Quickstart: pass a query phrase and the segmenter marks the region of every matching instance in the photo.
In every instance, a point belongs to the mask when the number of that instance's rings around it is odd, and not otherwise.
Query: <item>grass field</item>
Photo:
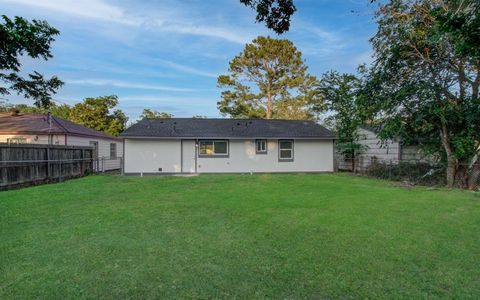
[[[211,175],[213,176],[140,178],[136,177],[94,176],[65,182],[0,193],[0,299],[23,298],[268,298],[480,298],[480,195],[463,191],[429,190],[425,188],[405,189],[386,182],[340,175]]]

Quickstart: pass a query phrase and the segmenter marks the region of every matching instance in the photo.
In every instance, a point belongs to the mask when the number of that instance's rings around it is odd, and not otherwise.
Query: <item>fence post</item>
[[[95,170],[94,169],[94,164],[93,151],[91,150],[89,150],[90,154],[89,153],[89,158],[88,163],[89,161],[90,172],[93,174]]]
[[[46,150],[47,167],[46,174],[46,179],[48,180],[50,177],[50,172],[51,174],[50,169],[50,147],[51,146],[47,145]]]
[[[83,148],[81,151],[81,175],[83,176],[85,172],[84,169],[85,171],[85,151]]]
[[[124,176],[124,162],[123,157],[120,157],[120,164],[121,172],[121,176]]]
[[[63,181],[62,180],[62,158],[60,158],[59,161],[59,182]]]
[[[102,156],[102,173],[106,172],[105,171],[105,167],[104,166],[105,162],[105,158],[106,157]]]

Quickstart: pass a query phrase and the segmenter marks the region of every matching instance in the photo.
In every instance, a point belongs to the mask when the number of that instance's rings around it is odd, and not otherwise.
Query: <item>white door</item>
[[[195,167],[196,163],[196,155],[195,140],[183,140],[181,141],[182,153],[182,168],[181,172],[184,173],[195,173],[196,171]]]

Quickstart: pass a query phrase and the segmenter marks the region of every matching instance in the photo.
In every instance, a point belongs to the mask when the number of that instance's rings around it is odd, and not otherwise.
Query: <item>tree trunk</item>
[[[468,184],[468,167],[466,163],[458,162],[457,163],[457,164],[455,172],[455,181],[454,186],[458,188],[464,189],[467,188]]]
[[[270,87],[267,92],[267,97],[266,114],[266,119],[272,119],[272,97],[270,89]]]
[[[456,160],[450,157],[448,158],[447,158],[446,177],[446,181],[447,187],[451,188],[453,187],[455,183],[456,173]]]
[[[448,133],[446,126],[445,121],[442,120],[442,128],[440,132],[441,140],[447,157],[446,180],[447,187],[451,188],[453,187],[455,183],[455,179],[457,163],[456,159],[453,155],[449,140]]]

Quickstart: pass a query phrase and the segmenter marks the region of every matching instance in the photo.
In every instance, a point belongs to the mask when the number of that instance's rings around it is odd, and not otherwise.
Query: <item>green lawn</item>
[[[23,298],[236,298],[275,298],[279,299],[324,298],[480,298],[480,195],[463,191],[429,190],[425,188],[407,189],[382,181],[338,175],[214,175],[193,177],[145,177],[93,176],[65,182],[0,193],[0,299]]]

